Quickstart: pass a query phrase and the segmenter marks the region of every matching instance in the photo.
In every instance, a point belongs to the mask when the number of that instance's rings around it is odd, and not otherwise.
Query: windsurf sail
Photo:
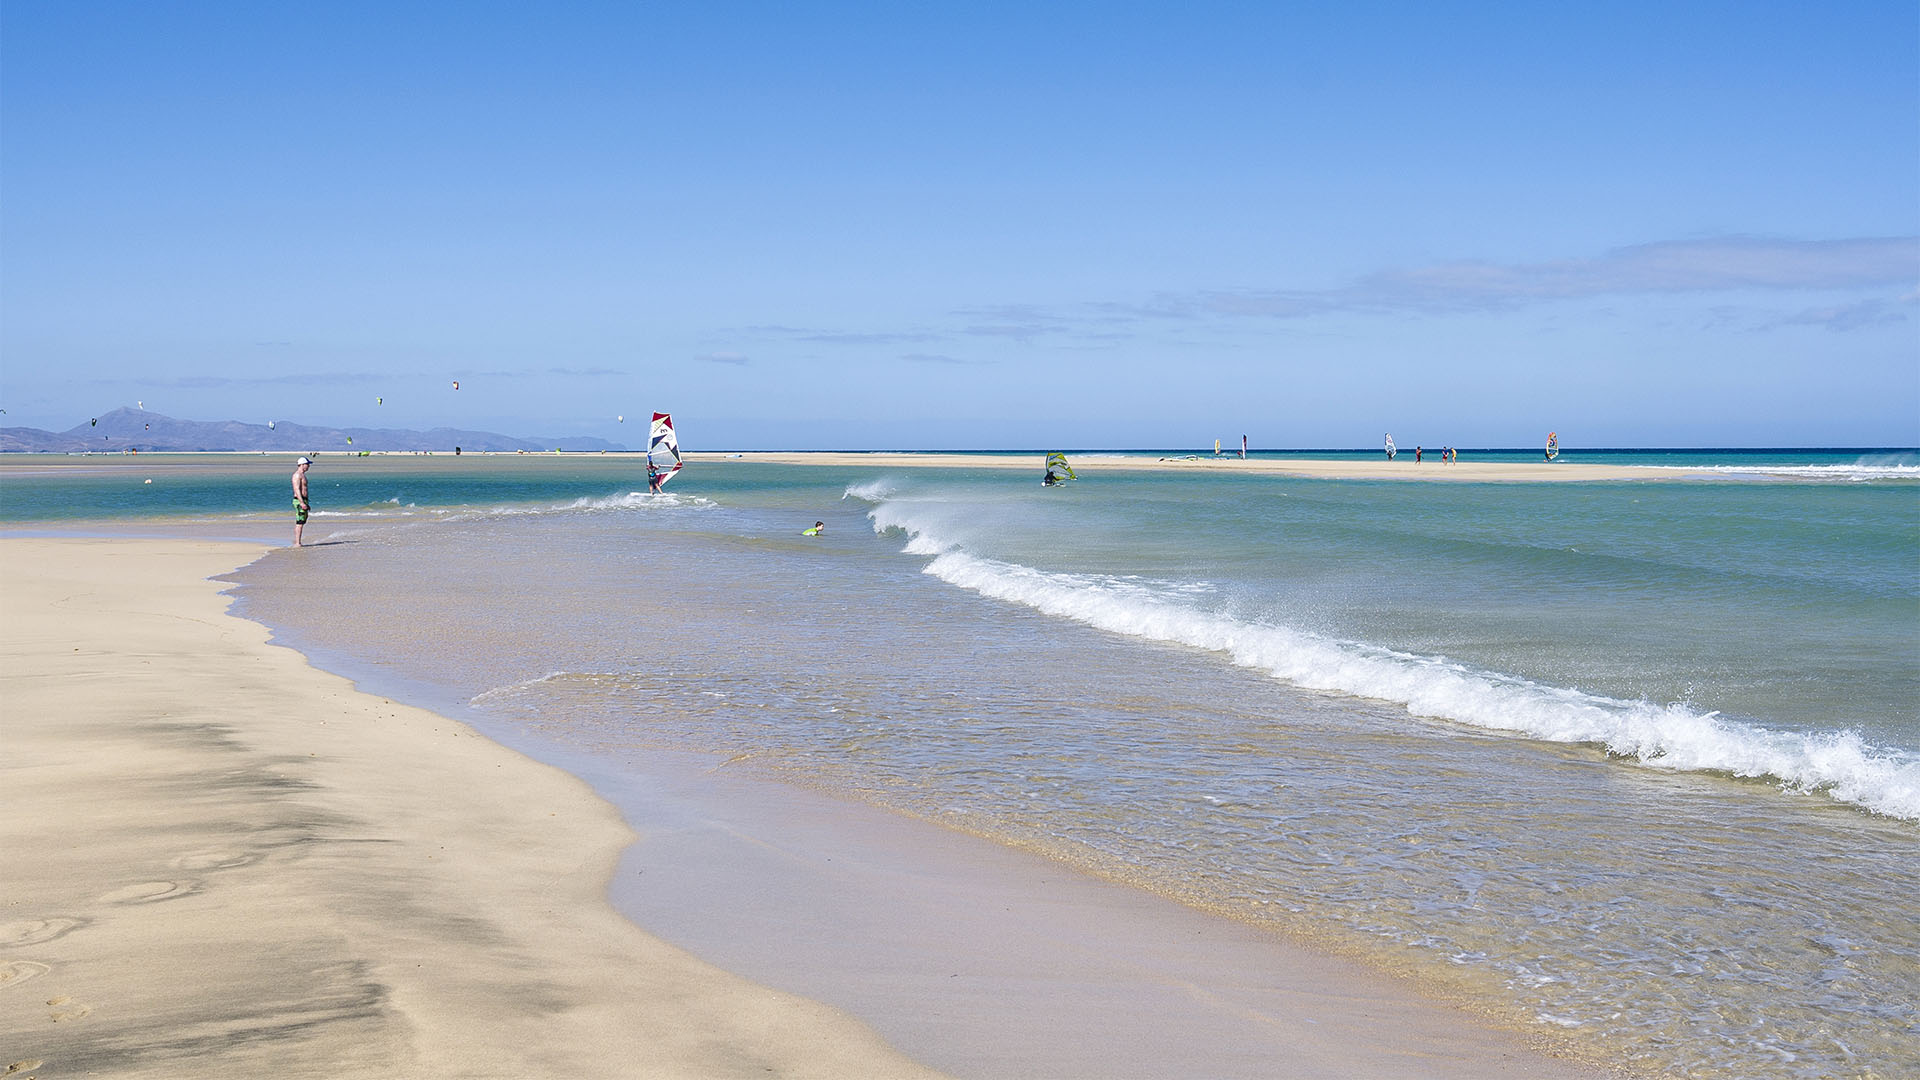
[[[1546,459],[1550,461],[1558,457],[1559,449],[1556,432],[1550,432],[1547,438],[1545,453]]]
[[[1063,453],[1053,452],[1046,457],[1044,484],[1051,485],[1058,484],[1070,479],[1078,479]]]
[[[658,491],[681,469],[682,465],[676,434],[670,414],[655,412],[652,419],[647,457],[651,491]]]
[[[1397,455],[1397,448],[1390,433],[1385,436],[1385,455],[1390,462]]]

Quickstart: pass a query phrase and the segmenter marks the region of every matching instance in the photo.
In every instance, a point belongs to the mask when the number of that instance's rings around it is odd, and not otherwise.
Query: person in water
[[[664,474],[649,460],[647,471],[650,493],[660,493],[664,481]]]
[[[809,536],[818,536],[824,531],[824,521],[816,521],[815,525],[811,528],[804,530],[802,535]]]
[[[309,489],[307,476],[312,461],[304,455],[298,458],[291,480],[295,515],[294,536],[295,546],[302,546],[302,534],[310,512]]]

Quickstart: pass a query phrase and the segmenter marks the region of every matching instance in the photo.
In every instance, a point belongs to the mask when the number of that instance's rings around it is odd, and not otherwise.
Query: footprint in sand
[[[0,946],[10,947],[38,944],[56,939],[86,924],[88,920],[71,917],[57,917],[49,919],[20,921],[0,924]]]
[[[54,1022],[61,1022],[85,1018],[93,1011],[91,1006],[77,1002],[66,996],[58,996],[47,1001],[48,1005],[53,1007],[49,1015]]]
[[[264,858],[265,853],[258,851],[250,852],[231,849],[212,849],[179,856],[172,861],[173,868],[200,872],[233,869],[254,864]]]
[[[50,965],[28,960],[14,960],[12,961],[0,961],[0,990],[16,986],[51,970]]]
[[[159,902],[188,895],[198,890],[199,882],[150,881],[124,887],[98,897],[100,903],[119,904],[133,904]]]

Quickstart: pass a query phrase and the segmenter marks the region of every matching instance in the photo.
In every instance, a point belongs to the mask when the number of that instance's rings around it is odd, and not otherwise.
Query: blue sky
[[[1408,4],[124,4],[7,0],[0,21],[0,423],[61,429],[133,401],[177,418],[599,435],[637,446],[648,410],[671,409],[688,448],[1202,446],[1248,433],[1255,446],[1374,446],[1386,430],[1405,444],[1534,445],[1550,427],[1574,445],[1913,445],[1920,442],[1920,21],[1910,3]]]

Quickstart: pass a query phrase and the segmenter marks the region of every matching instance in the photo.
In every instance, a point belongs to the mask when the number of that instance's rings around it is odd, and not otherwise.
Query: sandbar
[[[1710,468],[1665,465],[1624,465],[1579,461],[1439,461],[1437,452],[1417,465],[1408,451],[1393,459],[1328,459],[1197,454],[1159,456],[1142,453],[1087,451],[1069,455],[1076,473],[1151,472],[1363,480],[1527,483],[1539,482],[1660,481],[1725,478]],[[0,454],[0,474],[6,477],[113,476],[137,472],[163,478],[172,474],[231,473],[286,474],[295,455],[227,452],[159,453],[132,455]],[[643,475],[642,453],[635,451],[612,452],[427,454],[388,452],[355,453],[316,452],[323,470],[349,468],[361,474],[456,474],[484,462],[487,468],[542,472],[558,461],[577,467],[603,468],[630,477]],[[927,468],[1029,471],[1037,481],[1044,469],[1045,453],[976,453],[885,451],[687,451],[682,459],[690,465],[756,464],[866,468]]]
[[[1148,455],[1090,452],[1070,455],[1075,472],[1204,472],[1217,475],[1235,474],[1339,479],[1480,482],[1546,482],[1660,480],[1712,475],[1706,471],[1679,467],[1565,462],[1483,462],[1468,460],[1446,465],[1436,460],[1415,464],[1407,453],[1392,461],[1276,458],[1198,455],[1157,457]],[[686,453],[687,463],[720,464],[731,462],[814,466],[1028,470],[1037,478],[1043,473],[1045,454],[964,454],[929,452],[804,452]]]

